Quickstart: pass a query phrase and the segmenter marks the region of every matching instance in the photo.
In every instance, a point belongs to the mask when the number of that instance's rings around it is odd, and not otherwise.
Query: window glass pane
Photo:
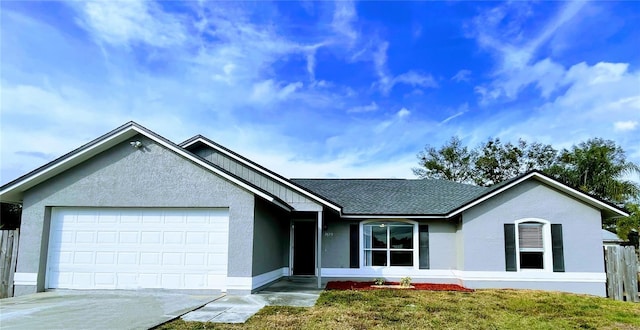
[[[520,252],[520,269],[543,269],[543,252]]]
[[[363,238],[364,248],[371,248],[371,226],[363,226],[363,232],[364,240]]]
[[[387,264],[387,251],[368,251],[371,255],[371,266],[386,266]]]
[[[542,231],[543,225],[539,223],[523,223],[518,226],[519,242],[519,249],[531,249],[533,248],[538,249],[543,249],[543,236]]]
[[[377,226],[373,226],[375,227],[371,227],[372,231],[372,239],[373,237],[372,246],[374,248],[387,248],[387,231],[388,227],[387,226],[383,227]]]
[[[413,249],[413,226],[390,226],[389,228],[390,232],[390,236],[391,244],[390,248],[395,249]]]
[[[391,251],[390,254],[390,259],[391,266],[413,266],[413,252],[411,251]]]

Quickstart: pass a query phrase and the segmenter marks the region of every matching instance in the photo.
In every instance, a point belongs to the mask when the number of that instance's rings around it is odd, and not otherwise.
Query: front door
[[[293,260],[293,275],[315,275],[315,241],[316,226],[314,221],[296,221],[294,224]]]

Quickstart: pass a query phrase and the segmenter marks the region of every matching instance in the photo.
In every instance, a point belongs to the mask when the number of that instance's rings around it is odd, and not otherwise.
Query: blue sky
[[[132,119],[177,143],[199,133],[288,177],[413,177],[411,169],[417,165],[416,153],[427,144],[439,146],[456,134],[472,148],[491,137],[514,141],[520,138],[564,148],[596,136],[614,140],[625,149],[630,160],[640,164],[640,7],[639,2],[308,2],[160,2],[116,1],[106,2],[2,1],[1,5],[0,96],[1,182],[7,182],[95,138]]]

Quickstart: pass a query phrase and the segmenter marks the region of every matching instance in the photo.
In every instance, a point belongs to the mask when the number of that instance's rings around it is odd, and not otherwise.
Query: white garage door
[[[150,288],[179,289],[224,289],[226,284],[228,245],[228,209],[142,209],[122,208],[118,209],[76,208],[52,208],[47,274],[48,288],[93,289],[127,289]]]

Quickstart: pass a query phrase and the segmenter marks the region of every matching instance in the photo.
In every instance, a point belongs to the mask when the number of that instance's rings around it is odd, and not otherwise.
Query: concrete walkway
[[[318,298],[322,290],[317,288],[315,278],[289,278],[278,281],[255,294],[240,296],[225,296],[207,304],[201,308],[183,315],[181,318],[186,321],[212,322],[215,323],[243,323],[265,306],[283,306],[310,307],[314,305]]]
[[[213,300],[223,296],[218,292],[211,291],[203,292],[181,292],[170,290],[54,290],[50,291],[0,300],[0,329],[7,329],[147,329],[175,318],[187,312],[200,307]]]

